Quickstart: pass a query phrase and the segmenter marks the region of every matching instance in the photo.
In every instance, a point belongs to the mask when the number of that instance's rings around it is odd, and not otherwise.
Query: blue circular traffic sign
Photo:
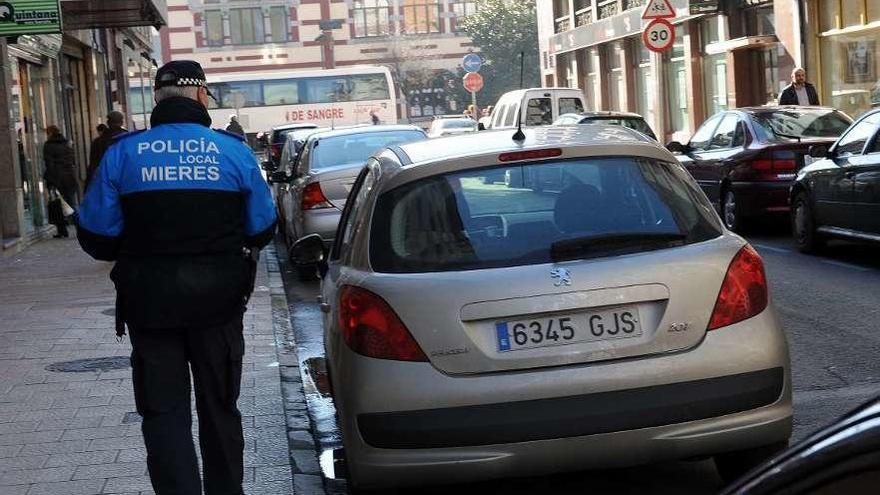
[[[480,69],[482,64],[482,60],[480,56],[473,53],[469,53],[463,57],[462,66],[466,72],[478,72]]]

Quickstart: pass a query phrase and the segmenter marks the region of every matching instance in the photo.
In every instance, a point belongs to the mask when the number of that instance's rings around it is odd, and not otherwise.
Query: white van
[[[580,89],[572,88],[529,88],[507,92],[501,96],[493,109],[491,116],[491,129],[498,129],[513,128],[517,127],[516,118],[520,116],[523,126],[532,126],[551,125],[560,115],[568,113],[580,113],[584,111],[584,100],[583,93]]]

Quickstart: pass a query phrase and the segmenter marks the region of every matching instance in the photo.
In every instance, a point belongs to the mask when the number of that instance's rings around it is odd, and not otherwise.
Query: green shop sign
[[[10,36],[34,34],[61,33],[61,12],[59,0],[7,0],[0,2],[0,36]]]

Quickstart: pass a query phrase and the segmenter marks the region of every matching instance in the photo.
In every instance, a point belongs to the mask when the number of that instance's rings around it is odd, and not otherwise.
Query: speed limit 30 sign
[[[650,50],[658,53],[668,50],[673,44],[675,40],[675,30],[673,25],[665,19],[653,19],[644,30],[642,34],[642,39],[645,46]]]

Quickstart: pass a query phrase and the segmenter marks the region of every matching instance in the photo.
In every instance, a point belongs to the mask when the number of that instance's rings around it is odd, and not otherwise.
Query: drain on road
[[[109,371],[126,369],[130,367],[130,358],[127,356],[113,356],[111,357],[105,357],[85,359],[54,363],[45,367],[46,371],[59,372],[72,372]]]

